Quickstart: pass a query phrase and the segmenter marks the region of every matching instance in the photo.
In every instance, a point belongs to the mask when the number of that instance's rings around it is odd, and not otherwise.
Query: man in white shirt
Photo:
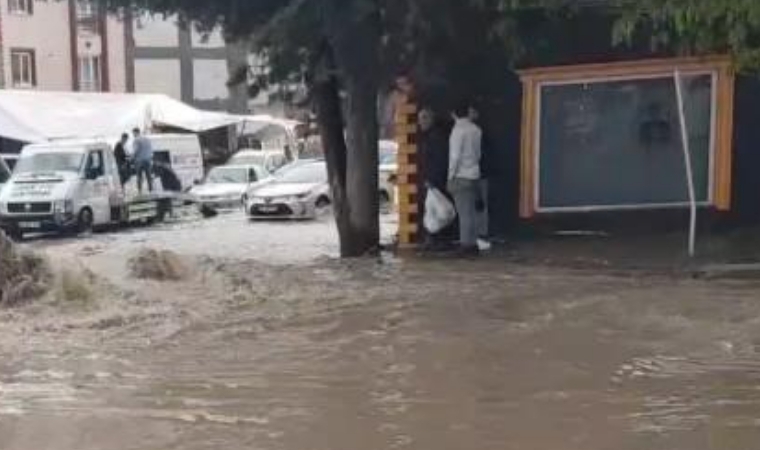
[[[474,107],[465,102],[454,110],[455,124],[450,137],[450,152],[448,182],[449,190],[453,197],[459,218],[460,242],[461,250],[468,254],[477,254],[478,250],[477,242],[478,234],[478,217],[476,205],[479,197],[479,187],[482,138],[482,131],[475,123],[478,114]]]

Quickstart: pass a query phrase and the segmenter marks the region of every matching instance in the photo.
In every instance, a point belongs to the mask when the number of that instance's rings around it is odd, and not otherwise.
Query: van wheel
[[[80,234],[91,234],[93,230],[94,219],[92,211],[88,208],[84,208],[80,213],[78,218],[77,227],[77,232]]]

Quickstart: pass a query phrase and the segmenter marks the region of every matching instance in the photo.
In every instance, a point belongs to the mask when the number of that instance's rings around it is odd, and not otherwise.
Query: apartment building
[[[108,14],[89,0],[0,0],[0,87],[10,89],[31,89],[61,91],[163,93],[201,109],[244,111],[282,115],[286,109],[273,90],[264,92],[242,105],[230,101],[228,57],[241,49],[227,46],[220,31],[202,33],[191,26],[181,26],[177,18],[152,15]],[[251,54],[248,62],[262,71],[262,60]],[[236,92],[238,98],[247,92]]]
[[[128,50],[128,56],[134,77],[134,91],[141,93],[163,93],[200,108],[212,110],[227,110],[229,93],[227,88],[228,74],[226,45],[220,32],[201,33],[191,26],[180,26],[178,19],[174,17],[165,18],[160,16],[143,15],[133,19],[131,29],[131,46]]]
[[[89,1],[77,0],[0,0],[0,25],[2,60],[0,81],[4,88],[101,92],[127,92],[126,47],[124,23],[116,17],[109,16]]]

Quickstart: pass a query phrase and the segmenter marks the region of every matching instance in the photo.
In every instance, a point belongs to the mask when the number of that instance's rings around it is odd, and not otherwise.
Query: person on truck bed
[[[119,141],[116,145],[114,149],[114,156],[117,164],[120,180],[122,187],[123,187],[128,179],[129,175],[129,171],[126,148],[126,145],[129,139],[128,133],[123,133]]]
[[[139,128],[133,129],[134,141],[133,157],[137,178],[138,190],[141,195],[143,191],[143,176],[147,181],[149,191],[153,193],[153,179],[152,174],[153,152],[152,143],[146,137],[142,136]]]

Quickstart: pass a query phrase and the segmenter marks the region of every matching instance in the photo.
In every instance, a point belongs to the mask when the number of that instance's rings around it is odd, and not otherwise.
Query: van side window
[[[97,176],[98,178],[105,175],[105,170],[103,154],[102,150],[98,150],[90,153],[88,157],[87,170],[88,174],[92,174]]]
[[[258,176],[255,169],[253,168],[249,168],[248,181],[251,183],[257,182],[258,180]]]

